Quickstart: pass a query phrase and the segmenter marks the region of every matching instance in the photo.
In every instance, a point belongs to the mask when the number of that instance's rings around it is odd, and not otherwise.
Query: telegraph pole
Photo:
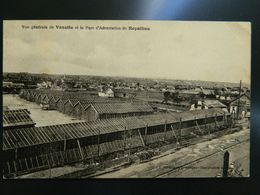
[[[98,153],[97,151],[98,155],[98,159],[100,155],[100,128],[98,131],[98,137],[96,138],[98,138],[97,142],[98,146]]]
[[[51,154],[52,150],[51,145],[49,145],[49,149],[50,159],[46,159],[48,160],[49,172],[49,178],[53,177],[52,176],[52,174],[51,167],[52,169],[51,165],[51,161],[50,163],[51,159]]]
[[[18,140],[15,140],[15,177],[17,174],[17,169],[16,165],[18,164]]]
[[[239,119],[240,105],[240,99],[242,87],[242,80],[240,80],[239,94],[238,104],[237,111],[237,121]]]
[[[228,177],[228,173],[229,163],[229,153],[227,150],[224,154],[223,163],[223,169],[222,176],[224,177]]]

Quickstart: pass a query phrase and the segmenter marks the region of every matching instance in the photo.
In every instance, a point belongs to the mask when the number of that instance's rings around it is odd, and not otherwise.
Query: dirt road
[[[238,165],[240,170],[243,169],[242,175],[246,177],[249,176],[249,130],[247,129],[242,130],[242,131],[221,137],[221,138],[216,139],[197,144],[180,150],[176,152],[167,155],[163,154],[161,158],[157,158],[149,162],[144,163],[140,164],[134,164],[129,167],[122,169],[118,171],[105,174],[97,176],[96,178],[146,178],[163,177],[167,178],[172,177],[216,177],[220,173],[223,161],[223,156],[226,149],[230,152],[230,163],[233,162]],[[189,165],[184,168],[172,172],[171,170],[184,164],[206,156],[212,154],[211,156],[193,164]],[[171,153],[168,150],[167,153]]]

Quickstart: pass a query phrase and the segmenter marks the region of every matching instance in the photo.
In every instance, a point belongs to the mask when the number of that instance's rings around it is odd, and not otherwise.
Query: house
[[[84,119],[87,121],[94,121],[98,119],[119,118],[131,116],[136,116],[149,114],[153,114],[154,110],[153,109],[149,104],[145,103],[128,102],[118,103],[115,102],[111,103],[105,103],[99,102],[101,103],[93,103],[86,107],[85,110],[84,115]]]
[[[216,95],[216,99],[217,98],[221,100],[231,100],[231,99],[230,95]]]
[[[100,92],[98,92],[98,96],[103,97],[114,97],[114,92],[111,88],[101,87]]]
[[[235,98],[234,98],[227,103],[229,112],[235,114],[236,116],[238,111],[239,111],[238,118],[250,117],[250,109],[251,105],[250,98],[251,97],[249,92],[245,92],[239,96]],[[238,108],[239,106],[239,110]]]
[[[3,88],[6,88],[4,87],[9,88],[13,86],[13,82],[5,82],[4,80],[3,84]]]
[[[52,86],[52,82],[50,81],[46,81],[45,83],[45,81],[41,83],[37,83],[37,87],[40,89],[45,88],[51,88]]]

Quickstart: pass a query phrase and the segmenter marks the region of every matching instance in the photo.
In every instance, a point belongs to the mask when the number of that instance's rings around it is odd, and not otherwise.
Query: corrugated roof
[[[3,110],[3,127],[9,127],[25,125],[33,125],[35,124],[31,118],[29,114],[31,113],[26,109],[19,109],[17,110]]]
[[[150,103],[151,106],[155,108],[162,109],[160,110],[165,110],[178,111],[178,112],[187,110],[187,108],[182,106],[179,106],[178,104],[178,106],[170,104],[154,103]]]
[[[104,134],[127,130],[132,129],[144,128],[146,126],[156,126],[165,124],[165,120],[168,123],[174,123],[179,122],[180,118],[184,121],[194,120],[194,118],[199,119],[212,116],[219,116],[224,114],[224,111],[220,109],[209,109],[207,110],[201,110],[191,111],[179,113],[167,113],[161,114],[161,113],[150,115],[122,118],[117,118],[100,120],[89,122],[85,122],[66,124],[49,126],[41,127],[23,128],[14,130],[4,131],[3,136],[3,146],[4,150],[11,149],[16,147],[23,147],[40,144],[52,142],[61,141],[67,139],[74,139],[96,135],[100,134]]]
[[[226,105],[225,105],[219,101],[217,100],[203,100],[204,103],[207,107],[212,108],[226,108]]]
[[[64,100],[64,104],[70,102],[72,105],[73,106],[79,101],[75,99],[69,99],[65,101]]]
[[[74,106],[78,105],[79,104],[84,108],[86,108],[91,102],[90,101],[82,100],[78,100]]]
[[[116,103],[95,103],[91,104],[97,112],[101,114],[110,113],[131,113],[148,112],[153,112],[153,109],[149,104],[141,103],[128,102],[118,103],[114,102]]]

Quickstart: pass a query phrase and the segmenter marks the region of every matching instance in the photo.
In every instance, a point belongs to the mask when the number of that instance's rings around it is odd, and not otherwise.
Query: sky
[[[3,60],[3,72],[25,72],[55,74],[91,75],[110,76],[123,76],[130,77],[153,78],[196,80],[231,82],[237,83],[241,80],[246,83],[250,83],[251,35],[251,28],[250,23],[242,22],[207,22],[161,21],[82,21],[61,21],[57,20],[49,21],[23,21],[4,21]],[[150,30],[96,30],[96,26],[115,27],[143,27],[150,28]],[[56,25],[67,26],[93,26],[94,30],[56,29]],[[31,29],[30,27],[35,25],[48,26],[54,26],[54,29]],[[29,29],[23,29],[22,25],[29,26]]]

